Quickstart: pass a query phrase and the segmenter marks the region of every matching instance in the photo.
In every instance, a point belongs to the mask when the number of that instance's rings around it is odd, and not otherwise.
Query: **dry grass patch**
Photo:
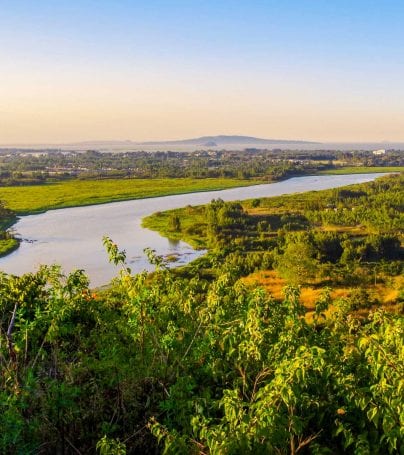
[[[241,279],[246,285],[253,286],[260,286],[277,301],[283,300],[284,296],[283,289],[287,284],[285,280],[279,276],[275,270],[267,270],[253,273]],[[404,277],[399,276],[391,279],[389,284],[384,284],[368,285],[366,288],[371,298],[379,300],[387,311],[399,311],[396,302],[400,292],[404,285]],[[316,303],[321,296],[323,289],[319,287],[307,286],[302,286],[300,299],[307,311],[307,318],[310,322],[312,318]],[[340,299],[349,297],[356,287],[336,287],[331,290],[330,296],[333,301]],[[359,315],[364,316],[369,312],[369,309],[362,309],[355,312]],[[332,304],[326,314],[330,314],[334,309]]]
[[[325,232],[346,233],[348,233],[354,235],[363,235],[368,233],[368,229],[365,227],[360,225],[352,226],[348,226],[328,225],[324,225],[322,226],[317,228],[317,230]]]
[[[287,283],[285,279],[281,278],[275,270],[268,270],[266,271],[262,271],[256,272],[242,279],[243,282],[248,285],[263,287],[269,295],[271,295],[276,300],[282,300],[284,296],[283,290]],[[320,288],[308,286],[302,286],[300,299],[308,311],[313,311],[315,307],[315,304],[321,296],[323,290]],[[332,290],[331,297],[333,300],[338,298],[347,297],[350,292],[350,288],[337,288]]]

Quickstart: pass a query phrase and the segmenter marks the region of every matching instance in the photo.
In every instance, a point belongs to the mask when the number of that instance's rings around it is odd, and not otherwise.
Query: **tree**
[[[278,254],[275,260],[275,266],[282,277],[286,279],[291,284],[297,285],[302,284],[315,277],[318,266],[318,262],[314,257],[315,251],[311,244],[301,239],[296,241],[287,241],[283,254]]]
[[[180,219],[178,215],[172,214],[170,217],[169,222],[169,226],[171,231],[177,232],[181,231],[181,223]]]

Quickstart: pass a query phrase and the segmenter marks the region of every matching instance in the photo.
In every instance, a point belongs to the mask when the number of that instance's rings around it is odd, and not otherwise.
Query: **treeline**
[[[208,178],[223,177],[248,179],[252,178],[273,181],[293,175],[301,175],[320,171],[338,169],[342,166],[404,166],[403,156],[399,152],[389,151],[386,155],[376,156],[368,152],[310,151],[259,150],[250,149],[243,151],[158,152],[130,152],[114,153],[91,151],[81,153],[77,152],[39,151],[35,153],[0,151],[0,185],[24,185],[41,184],[52,181],[77,178],[88,179],[113,178],[170,178],[177,177]]]
[[[344,301],[337,303],[331,317],[324,316],[331,302],[326,290],[317,302],[313,323],[307,323],[297,288],[286,288],[284,302],[275,302],[259,289],[246,287],[229,271],[222,271],[211,281],[196,273],[188,277],[167,269],[163,261],[149,251],[149,257],[156,266],[155,273],[132,276],[125,262],[125,256],[111,240],[105,239],[111,260],[123,268],[110,289],[101,293],[92,291],[82,270],[63,277],[58,267],[42,268],[39,272],[18,277],[0,275],[0,361],[2,372],[0,380],[0,452],[6,454],[51,453],[152,454],[159,453],[174,454],[343,453],[374,454],[399,453],[403,443],[403,353],[403,318],[380,310],[361,320],[351,317],[351,307]]]

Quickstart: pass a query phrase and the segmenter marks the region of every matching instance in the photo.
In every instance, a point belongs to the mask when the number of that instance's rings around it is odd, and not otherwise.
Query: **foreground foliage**
[[[394,315],[369,298],[370,282],[397,279],[402,267],[402,177],[396,176],[359,186],[302,195],[227,204],[219,200],[205,207],[189,207],[153,217],[174,236],[188,235],[212,251],[183,269],[169,271],[163,259],[146,250],[156,272],[132,275],[123,252],[108,238],[103,239],[111,261],[121,270],[108,290],[92,291],[85,273],[79,270],[65,277],[58,266],[42,267],[37,273],[16,277],[0,273],[0,453],[9,454],[131,453],[200,454],[336,454],[340,453],[373,454],[402,453],[404,440],[404,347],[402,306],[403,292],[398,295]],[[284,289],[284,298],[275,300],[256,285],[247,285],[243,277],[256,269],[274,268],[295,286]],[[319,278],[323,279],[310,321],[300,298],[300,283]],[[329,285],[342,281],[357,286],[351,298],[332,301]],[[357,308],[367,308],[361,318],[355,317]]]
[[[93,453],[96,449],[103,454],[146,453],[201,453],[224,454],[267,453],[366,453],[397,453],[403,445],[403,317],[378,310],[362,321],[351,317],[349,302],[340,302],[331,319],[323,316],[331,300],[326,291],[318,302],[313,323],[307,324],[297,288],[286,288],[284,302],[275,302],[261,290],[246,287],[233,274],[224,272],[210,283],[196,274],[191,278],[184,278],[167,269],[161,259],[148,252],[156,267],[154,274],[131,275],[125,263],[125,255],[108,239],[104,240],[112,261],[123,269],[108,292],[98,295],[88,289],[88,281],[81,270],[64,277],[58,267],[41,268],[38,273],[15,277],[2,275],[0,279],[0,313],[1,331],[0,360],[2,372],[0,387],[0,453]]]

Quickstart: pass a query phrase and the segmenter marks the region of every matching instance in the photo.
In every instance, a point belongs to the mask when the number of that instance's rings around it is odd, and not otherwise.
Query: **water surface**
[[[151,213],[191,205],[206,204],[216,197],[227,201],[274,196],[291,193],[325,189],[374,180],[383,174],[358,174],[354,175],[334,175],[298,177],[275,183],[223,190],[110,203],[106,204],[53,210],[40,214],[21,217],[14,226],[15,231],[22,240],[20,248],[11,254],[0,259],[0,270],[17,275],[34,271],[42,264],[60,264],[66,273],[76,269],[84,269],[90,278],[92,287],[108,283],[117,273],[117,268],[109,263],[101,241],[104,235],[111,237],[121,248],[126,250],[129,264],[134,272],[151,269],[143,252],[144,248],[149,247],[155,249],[159,255],[175,254],[179,256],[178,264],[187,263],[204,253],[194,250],[184,242],[171,241],[150,230],[141,227],[141,219]]]

